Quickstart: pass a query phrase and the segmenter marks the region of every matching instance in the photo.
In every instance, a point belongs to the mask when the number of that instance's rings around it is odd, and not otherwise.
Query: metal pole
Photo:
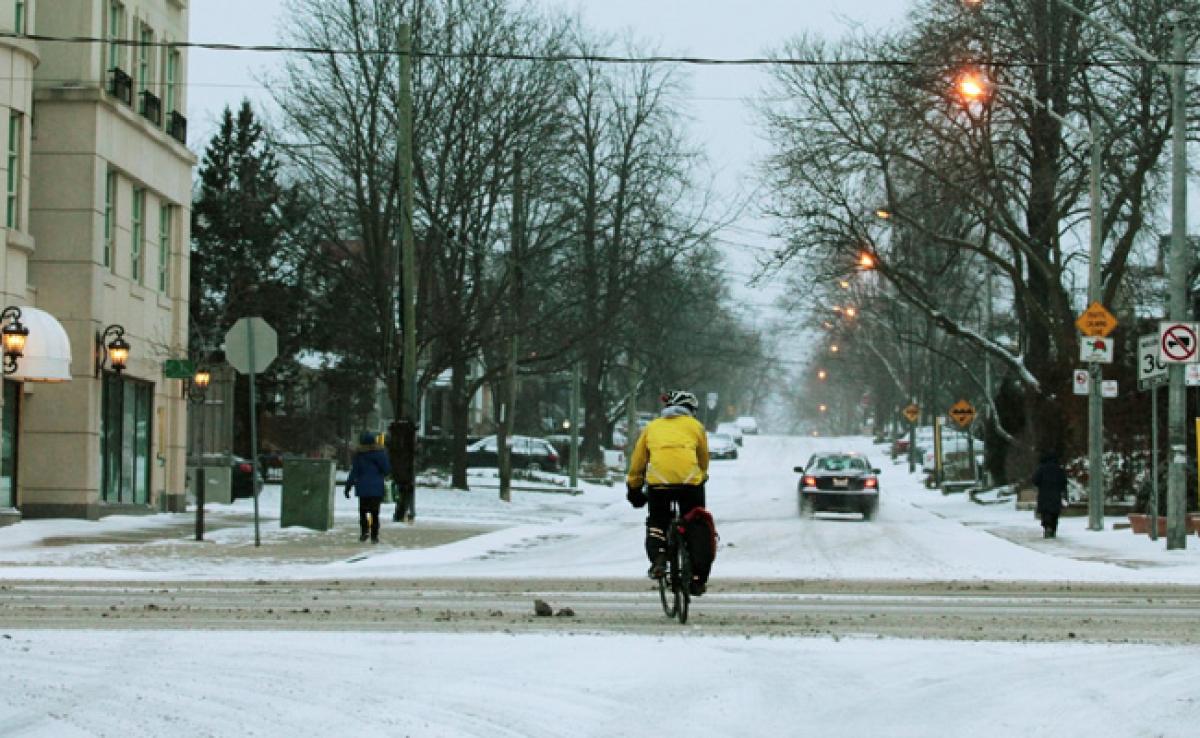
[[[984,378],[986,401],[984,409],[985,428],[984,443],[985,462],[989,459],[991,450],[988,444],[988,439],[994,436],[987,435],[987,425],[993,421],[991,409],[994,401],[992,382],[992,371],[990,357],[990,353],[984,353]],[[986,286],[986,314],[984,335],[989,341],[992,337],[993,309],[993,268],[989,262],[987,269]],[[987,472],[986,462],[983,475],[985,483],[990,482]],[[985,243],[985,248],[989,247]]]
[[[1159,429],[1158,412],[1158,388],[1157,384],[1151,388],[1152,418],[1151,441],[1152,447],[1151,452],[1152,466],[1151,489],[1151,508],[1150,512],[1151,522],[1149,532],[1151,540],[1158,540],[1158,528],[1157,519],[1159,515],[1159,440],[1158,433]]]
[[[908,313],[908,351],[909,385],[910,404],[916,405],[917,401],[915,389],[914,358],[913,342],[914,344],[912,312],[909,308]],[[916,427],[920,417],[918,413],[918,418],[910,421],[909,427],[908,465],[910,474],[915,473],[916,441],[915,435]]]
[[[200,541],[204,540],[205,522],[204,518],[205,510],[207,481],[204,469],[204,427],[205,401],[203,397],[199,404],[193,403],[192,407],[198,407],[200,412],[198,424],[197,457],[198,463],[195,468],[196,494],[196,506],[195,540]]]
[[[579,455],[579,423],[580,367],[578,361],[573,365],[570,401],[570,421],[571,431],[570,446],[571,450],[569,471],[570,475],[570,485],[572,489],[577,488],[578,482]]]
[[[515,405],[517,397],[517,383],[521,302],[521,254],[523,194],[522,185],[522,164],[520,152],[514,155],[512,232],[511,237],[511,268],[513,272],[509,324],[510,353],[508,361],[506,394],[498,439],[510,444],[515,422]],[[500,459],[500,500],[511,501],[512,458],[512,447],[498,448]]]
[[[1089,490],[1088,498],[1089,530],[1096,531],[1103,530],[1104,495],[1102,366],[1096,362],[1090,362],[1088,367],[1090,379],[1088,402]],[[1088,303],[1102,302],[1101,267],[1102,255],[1101,160],[1101,138],[1098,118],[1093,114],[1089,128],[1091,144],[1090,179],[1090,238],[1088,284]]]
[[[411,79],[412,49],[411,27],[409,23],[401,23],[399,29],[399,81],[398,162],[400,178],[400,263],[402,338],[402,374],[399,390],[400,398],[400,420],[407,421],[411,433],[416,434],[416,268],[413,230],[412,101]],[[404,481],[415,480],[416,442],[401,444],[400,468],[396,473],[397,478]],[[411,489],[401,489],[405,504],[396,506],[394,518],[412,522],[415,517],[415,483],[408,483]]]
[[[1173,64],[1171,68],[1173,146],[1172,157],[1172,224],[1169,299],[1169,320],[1182,321],[1189,319],[1188,298],[1188,279],[1190,260],[1186,242],[1187,194],[1185,67],[1187,52],[1185,32],[1185,16],[1178,10],[1169,15],[1170,22],[1174,23],[1173,46]],[[1183,364],[1171,363],[1169,367],[1168,414],[1168,436],[1167,549],[1186,549],[1186,465],[1187,461],[1186,432],[1186,392]]]
[[[248,362],[250,371],[248,374],[249,386],[251,452],[253,507],[254,515],[255,547],[261,546],[259,511],[259,483],[256,406],[256,357],[253,325],[247,330]]]

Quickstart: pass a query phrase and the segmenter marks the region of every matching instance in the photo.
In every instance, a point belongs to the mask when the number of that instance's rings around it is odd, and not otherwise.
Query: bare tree
[[[960,345],[988,354],[1022,390],[1021,448],[1073,443],[1078,409],[1065,392],[1077,350],[1073,320],[1081,304],[1077,288],[1085,269],[1088,141],[1047,111],[1087,124],[1093,118],[1104,121],[1104,296],[1111,305],[1135,245],[1152,237],[1146,228],[1160,180],[1159,166],[1170,125],[1164,81],[1143,64],[1130,62],[1112,43],[1053,2],[987,3],[985,11],[928,2],[913,15],[913,26],[891,37],[853,37],[833,47],[803,39],[788,46],[783,56],[834,62],[815,66],[780,66],[775,91],[797,102],[762,111],[776,148],[768,169],[775,194],[774,209],[790,242],[777,263],[839,257],[848,264],[865,249],[899,296]],[[931,264],[951,264],[961,258],[1002,280],[1015,326],[1012,343],[984,333],[958,310],[959,294],[972,283],[924,279]],[[1140,2],[1084,3],[1100,22],[1165,55],[1167,36]],[[1029,95],[1006,96],[1002,91],[974,105],[956,97],[955,82],[968,67]],[[883,58],[884,64],[848,63],[866,57]],[[875,216],[880,207],[892,214],[886,223]],[[914,249],[932,256],[912,259]]]

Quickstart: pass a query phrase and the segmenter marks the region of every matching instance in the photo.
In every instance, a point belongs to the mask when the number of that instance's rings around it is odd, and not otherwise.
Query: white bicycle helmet
[[[679,406],[684,407],[694,414],[699,409],[699,403],[694,393],[684,390],[671,390],[662,395],[663,404],[668,407],[673,406]]]

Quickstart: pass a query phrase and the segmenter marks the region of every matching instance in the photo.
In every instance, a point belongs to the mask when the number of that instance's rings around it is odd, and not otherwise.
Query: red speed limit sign
[[[1189,322],[1169,321],[1161,321],[1160,325],[1159,342],[1159,351],[1161,360],[1166,363],[1193,363],[1197,361],[1197,324]]]

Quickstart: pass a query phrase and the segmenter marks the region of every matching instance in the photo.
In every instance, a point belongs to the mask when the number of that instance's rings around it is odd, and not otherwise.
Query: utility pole
[[[1103,531],[1104,497],[1102,364],[1089,361],[1088,430],[1089,459],[1088,530]],[[1088,305],[1102,303],[1103,293],[1101,281],[1102,242],[1101,169],[1101,131],[1098,117],[1093,113],[1089,128],[1091,143],[1090,182],[1090,236],[1088,286]]]
[[[518,356],[523,284],[522,279],[521,256],[523,248],[523,212],[524,208],[521,153],[514,154],[511,251],[512,288],[509,321],[510,354],[508,359],[506,396],[502,406],[502,415],[497,439],[500,464],[500,500],[511,501],[512,449],[510,445],[515,422],[515,406],[517,395]]]
[[[639,435],[637,408],[639,373],[637,358],[631,358],[629,362],[629,396],[626,406],[626,438],[624,450],[627,464],[632,455],[632,451]]]
[[[994,419],[992,411],[994,400],[990,353],[984,353],[984,378],[986,402],[984,409],[985,430]],[[987,266],[986,285],[986,297],[984,334],[988,341],[992,340],[993,310],[993,268],[990,261]],[[985,468],[982,476],[987,487],[991,481],[987,471],[987,462],[993,450],[990,446],[987,439],[993,437],[988,429],[984,438]],[[988,239],[985,235],[985,248],[989,248]]]
[[[1186,75],[1187,47],[1185,17],[1181,11],[1172,11],[1168,17],[1173,24],[1173,63],[1171,67],[1173,148],[1172,154],[1172,227],[1169,295],[1169,320],[1186,321],[1190,319],[1188,297],[1190,263],[1186,235],[1187,206],[1186,113]],[[1183,364],[1171,363],[1169,367],[1168,410],[1168,439],[1167,550],[1186,548],[1186,465],[1187,461],[1186,394]]]
[[[569,470],[570,474],[570,485],[572,489],[576,489],[578,484],[579,455],[579,424],[580,384],[581,380],[579,364],[577,360],[573,365],[570,401],[570,446],[571,450]]]
[[[415,519],[416,376],[416,281],[415,246],[413,237],[412,128],[412,44],[410,23],[402,23],[399,28],[398,49],[399,74],[398,127],[398,160],[400,184],[400,292],[403,347],[398,391],[400,410],[397,428],[409,438],[397,439],[399,468],[393,471],[400,487],[401,499],[396,505],[393,520],[411,522]]]

